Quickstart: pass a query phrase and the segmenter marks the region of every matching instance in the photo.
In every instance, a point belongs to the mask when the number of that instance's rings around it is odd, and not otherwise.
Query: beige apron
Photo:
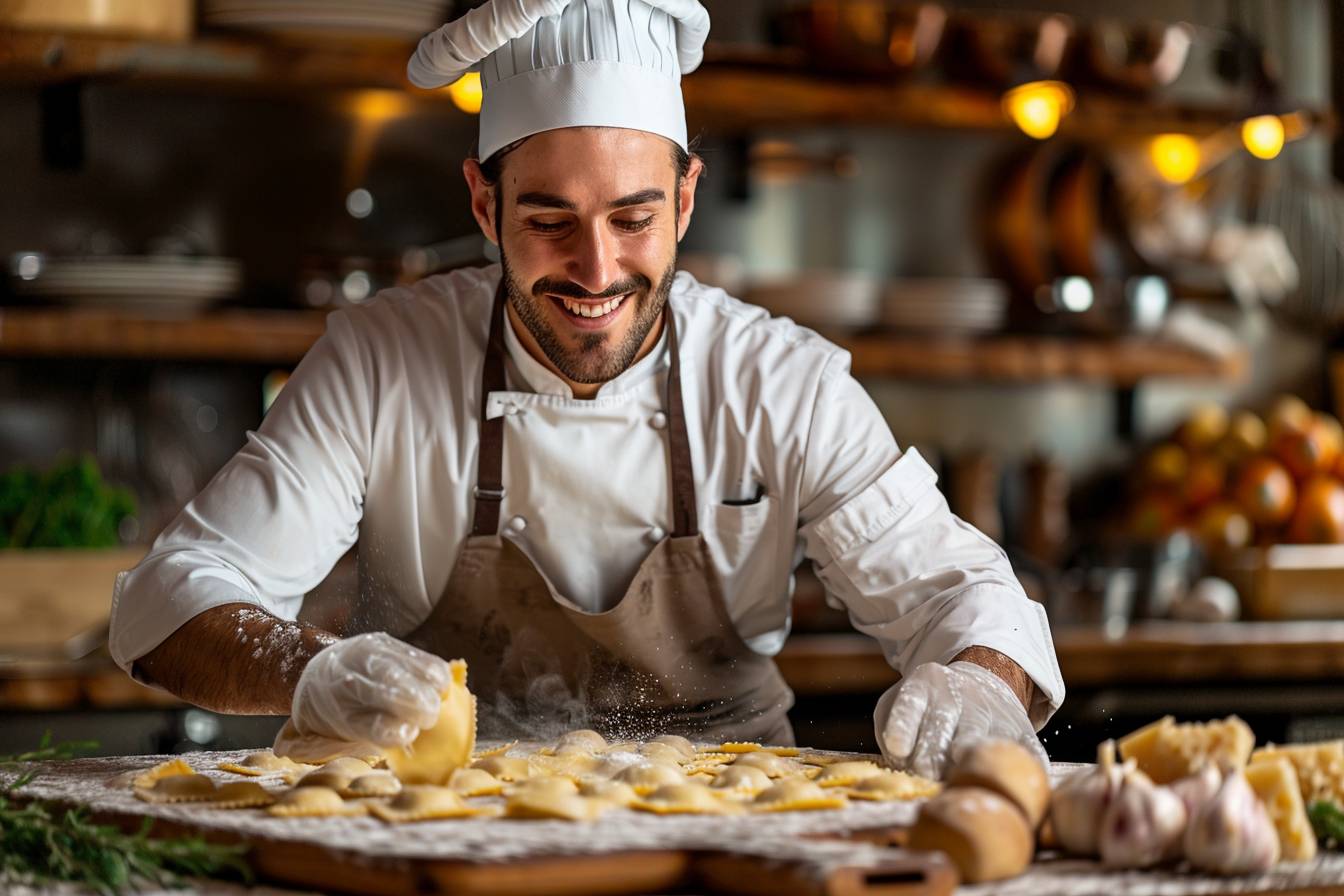
[[[481,737],[534,739],[577,727],[591,727],[614,739],[642,739],[669,732],[707,741],[743,740],[786,745],[794,741],[786,713],[794,699],[772,660],[754,652],[742,640],[728,615],[720,581],[698,529],[694,481],[683,408],[677,338],[671,310],[665,314],[670,358],[666,402],[675,531],[653,548],[620,601],[606,612],[589,613],[557,593],[518,547],[498,534],[501,501],[506,493],[502,479],[504,417],[485,418],[489,394],[507,390],[503,336],[505,297],[502,282],[494,306],[482,380],[480,449],[473,527],[438,603],[406,640],[446,658],[465,658],[469,663],[470,687],[477,696]]]

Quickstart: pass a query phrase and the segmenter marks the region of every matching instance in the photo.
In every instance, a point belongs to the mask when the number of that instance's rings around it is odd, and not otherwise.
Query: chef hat
[[[710,25],[708,13],[698,0],[491,0],[423,38],[407,66],[410,82],[427,89],[452,83],[469,71],[480,71],[484,93],[480,117],[479,158],[486,159],[500,149],[533,134],[564,127],[597,126],[642,130],[664,136],[687,149],[687,131],[679,77],[699,66]]]

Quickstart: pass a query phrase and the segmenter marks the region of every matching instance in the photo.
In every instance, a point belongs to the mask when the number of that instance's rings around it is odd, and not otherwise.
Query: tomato
[[[1288,530],[1288,539],[1298,543],[1344,543],[1344,484],[1331,476],[1319,475],[1310,479],[1303,487],[1299,501]]]
[[[1266,420],[1271,441],[1281,434],[1292,432],[1304,432],[1312,423],[1312,412],[1309,406],[1295,395],[1283,395],[1276,400],[1267,415]]]
[[[1196,407],[1179,429],[1178,439],[1191,453],[1210,449],[1228,433],[1229,421],[1227,412],[1222,406],[1212,403],[1205,403]]]
[[[1298,479],[1302,480],[1333,469],[1344,446],[1344,434],[1338,422],[1330,414],[1313,414],[1311,421],[1304,430],[1287,429],[1280,431],[1272,440],[1272,452]]]
[[[1227,468],[1225,462],[1218,457],[1210,455],[1195,456],[1190,462],[1189,469],[1181,488],[1181,494],[1187,508],[1197,509],[1206,505],[1222,496],[1227,482]]]
[[[1261,527],[1277,526],[1288,520],[1293,512],[1296,496],[1296,486],[1291,474],[1276,460],[1263,456],[1250,459],[1243,467],[1237,479],[1235,490],[1236,500],[1251,521]]]

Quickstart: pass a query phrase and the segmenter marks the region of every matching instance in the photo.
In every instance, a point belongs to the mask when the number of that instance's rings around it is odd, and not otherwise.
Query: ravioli
[[[849,761],[832,764],[824,768],[814,780],[820,786],[824,788],[835,787],[845,787],[867,778],[882,774],[883,770],[872,761]]]
[[[517,782],[533,776],[535,769],[529,757],[518,757],[496,756],[475,761],[468,767],[485,771],[489,773],[499,780],[506,782]]]
[[[589,777],[579,781],[579,794],[615,806],[624,808],[629,806],[639,799],[638,795],[631,786],[623,782],[602,778]]]
[[[641,796],[649,793],[665,785],[686,783],[686,777],[677,766],[654,761],[646,764],[629,766],[614,776],[614,780],[630,785],[635,792]]]
[[[631,805],[632,809],[659,814],[725,814],[739,810],[737,806],[721,799],[706,786],[692,783],[664,785]]]
[[[482,814],[482,810],[468,805],[458,793],[447,787],[431,785],[408,786],[386,803],[375,803],[370,805],[370,811],[386,822],[399,823],[438,819],[459,818]]]
[[[771,786],[771,780],[765,772],[755,767],[734,765],[723,769],[712,781],[709,786],[715,790],[724,791],[730,795],[753,797]]]
[[[674,764],[679,764],[688,760],[688,757],[671,745],[655,742],[641,744],[637,752],[646,758]]]
[[[542,779],[528,782],[528,786],[520,786],[508,795],[504,811],[504,817],[523,819],[560,819],[578,821],[594,820],[610,807],[610,803],[580,796],[576,787],[572,790],[549,782],[563,781],[573,787],[573,783],[564,779]]]
[[[346,803],[337,791],[324,786],[312,786],[289,790],[280,796],[278,800],[266,809],[268,814],[279,817],[361,816],[366,813],[366,805],[359,803]]]
[[[223,763],[217,766],[219,770],[250,776],[260,776],[279,773],[305,773],[314,769],[315,765],[300,763],[286,757],[277,756],[273,751],[267,750],[250,754],[238,763]]]
[[[515,740],[501,745],[483,750],[479,750],[471,755],[473,761],[486,758],[505,755],[511,749],[517,745],[518,741]]]
[[[135,787],[135,795],[143,801],[153,803],[180,803],[199,802],[211,799],[215,792],[215,782],[205,775],[193,774],[176,774],[154,780],[150,787]]]
[[[771,778],[781,778],[800,773],[801,769],[797,764],[771,753],[763,751],[754,751],[741,754],[733,763],[734,766],[754,767],[759,769]]]
[[[844,796],[833,791],[827,792],[812,781],[796,778],[778,782],[756,796],[750,805],[751,810],[759,812],[770,812],[833,809],[844,807],[848,802]]]
[[[448,786],[464,797],[493,796],[501,794],[504,789],[504,784],[488,771],[478,768],[467,768],[455,770],[449,780]]]
[[[531,757],[532,764],[551,775],[562,775],[576,779],[593,773],[601,765],[602,759],[589,753],[577,752],[551,754]]]
[[[716,747],[712,747],[706,752],[739,753],[746,753],[762,751],[766,748],[759,743],[749,742],[726,742]]]
[[[132,781],[133,786],[139,788],[150,788],[160,779],[177,776],[187,776],[195,774],[195,770],[183,760],[179,758],[161,763],[136,775]]]
[[[599,733],[590,729],[579,729],[564,734],[556,741],[553,752],[559,754],[574,752],[596,753],[605,750],[608,746],[606,739]]]
[[[690,759],[695,755],[696,749],[693,743],[685,737],[678,735],[662,735],[652,739],[651,743],[663,744],[671,747],[677,751],[684,759]]]
[[[476,700],[467,687],[467,664],[462,659],[450,662],[452,678],[441,695],[441,705],[438,719],[432,727],[423,730],[410,747],[386,750],[388,765],[400,780],[407,784],[444,784],[455,770],[470,763],[475,744],[476,728]]]
[[[235,781],[220,785],[202,805],[218,809],[239,809],[269,806],[275,802],[276,798],[255,781]]]
[[[373,773],[374,769],[365,761],[351,757],[344,757],[333,760],[314,770],[302,775],[295,784],[296,787],[326,787],[339,792],[344,790],[356,779]]]
[[[374,771],[368,774],[357,777],[350,781],[347,786],[339,791],[343,797],[351,798],[384,797],[394,796],[403,790],[402,782],[389,771]]]
[[[933,796],[940,792],[942,788],[938,783],[906,772],[887,770],[873,776],[866,777],[847,789],[846,794],[852,799],[879,801],[914,800]]]

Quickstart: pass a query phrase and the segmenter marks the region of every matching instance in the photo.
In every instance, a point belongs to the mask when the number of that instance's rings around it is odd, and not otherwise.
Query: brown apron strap
[[[693,466],[683,404],[680,357],[674,315],[669,307],[665,307],[665,323],[668,334],[669,368],[666,397],[670,451],[671,486],[675,537],[695,536],[699,532]]]
[[[480,438],[473,535],[498,535],[500,509],[505,490],[502,478],[504,417],[486,418],[490,393],[507,390],[503,333],[506,293],[502,276],[494,303],[482,377],[480,420]],[[668,334],[669,368],[666,399],[670,448],[671,486],[675,537],[698,535],[698,525],[693,467],[685,419],[681,384],[679,351],[674,318],[670,308],[665,308],[664,316]]]
[[[500,510],[505,491],[502,479],[504,419],[501,415],[489,420],[487,413],[490,393],[506,391],[505,352],[503,341],[503,321],[506,291],[502,276],[494,303],[481,383],[480,434],[477,482],[474,495],[475,509],[472,534],[476,536],[492,536],[498,533]]]

